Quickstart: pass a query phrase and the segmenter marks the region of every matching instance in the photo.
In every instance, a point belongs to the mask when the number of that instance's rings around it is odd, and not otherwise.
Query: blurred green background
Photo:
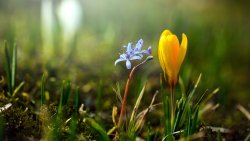
[[[188,38],[188,51],[180,73],[185,83],[186,87],[202,73],[203,75],[201,83],[199,87],[201,93],[207,89],[211,91],[219,86],[220,89],[219,94],[213,99],[214,103],[220,103],[220,108],[214,113],[213,117],[207,117],[211,120],[221,117],[226,117],[224,123],[226,125],[235,121],[241,121],[245,117],[234,107],[238,104],[241,104],[248,109],[250,109],[250,74],[250,51],[249,40],[250,34],[249,2],[244,1],[210,0],[180,0],[176,1],[172,0],[128,0],[124,1],[112,0],[99,1],[87,0],[79,0],[76,5],[80,6],[80,10],[78,27],[72,35],[64,36],[65,32],[63,24],[58,13],[61,3],[66,1],[36,0],[0,0],[0,63],[1,75],[4,75],[3,66],[3,61],[4,39],[11,45],[15,42],[18,44],[18,58],[17,81],[20,82],[29,76],[30,83],[40,79],[44,71],[48,71],[50,76],[54,76],[58,80],[69,79],[74,83],[80,86],[85,93],[89,93],[92,86],[102,80],[106,89],[111,89],[117,81],[125,83],[128,71],[126,69],[124,63],[119,64],[115,67],[114,62],[119,56],[122,46],[130,42],[136,43],[141,37],[144,41],[144,49],[152,45],[154,59],[145,66],[136,74],[147,78],[149,87],[148,92],[153,92],[159,88],[159,75],[161,72],[157,57],[157,51],[159,36],[164,29],[169,29],[181,39],[181,33],[185,33]],[[66,8],[65,17],[67,21],[72,21],[71,16],[67,17],[67,13],[73,12],[70,8]],[[26,84],[26,87],[35,87],[35,84]],[[221,124],[221,121],[214,121],[215,124]],[[112,93],[111,90],[106,90],[106,93]]]

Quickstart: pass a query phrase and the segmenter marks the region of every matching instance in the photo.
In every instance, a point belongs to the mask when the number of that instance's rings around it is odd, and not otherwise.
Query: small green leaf
[[[188,106],[187,113],[187,121],[185,127],[186,125],[185,132],[185,137],[188,137],[190,135],[191,125],[191,121],[192,115],[190,106]]]
[[[14,43],[12,51],[12,61],[11,66],[12,64],[11,71],[11,83],[12,91],[15,87],[15,80],[16,72],[16,68],[17,62],[16,64],[17,60],[17,50],[16,43]]]
[[[190,132],[191,134],[195,133],[197,126],[198,122],[199,108],[198,106],[195,110],[194,117],[192,120],[191,131]]]
[[[250,132],[244,140],[245,141],[249,141],[250,139]]]
[[[106,132],[94,119],[90,118],[85,118],[84,121],[98,132],[101,136],[103,141],[110,141],[110,140]]]
[[[70,133],[69,134],[68,139],[69,141],[73,141],[76,140],[76,136],[77,122],[76,114],[74,114],[71,120],[69,128]]]
[[[216,140],[218,141],[222,141],[221,131],[219,130],[217,134],[217,136]]]
[[[70,93],[71,93],[71,83],[72,82],[68,81],[66,83],[63,99],[63,105],[66,105],[68,101]]]
[[[11,80],[12,82],[11,73],[11,62],[8,49],[7,41],[4,41],[5,47],[4,52],[5,50],[5,56],[4,65],[7,77],[8,90],[11,95],[13,91],[12,87],[12,83]]]
[[[135,105],[130,118],[130,122],[132,122],[134,120],[138,109],[143,96],[146,84],[145,83],[138,97]]]
[[[149,126],[147,129],[147,141],[151,141],[150,128]]]
[[[16,93],[21,89],[24,84],[24,82],[21,82],[15,89],[12,95],[12,97],[15,97]]]

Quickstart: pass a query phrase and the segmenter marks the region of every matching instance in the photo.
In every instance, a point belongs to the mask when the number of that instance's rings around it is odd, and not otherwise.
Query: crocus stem
[[[126,100],[127,98],[129,86],[130,82],[135,70],[136,70],[136,68],[143,64],[147,61],[153,58],[151,57],[152,58],[148,58],[144,60],[144,61],[137,65],[132,68],[131,72],[130,72],[127,80],[125,89],[124,94],[122,101],[121,109],[119,118],[118,122],[117,127],[115,138],[115,141],[116,141],[118,136],[119,132],[118,132],[122,123],[122,118],[125,111]]]
[[[173,84],[171,84],[170,87],[170,92],[171,106],[171,126],[173,129],[174,121],[175,108],[175,104],[174,91],[175,85]]]

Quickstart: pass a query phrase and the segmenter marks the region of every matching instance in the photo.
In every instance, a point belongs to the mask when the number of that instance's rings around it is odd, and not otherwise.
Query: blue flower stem
[[[149,60],[153,59],[152,58],[148,58],[144,60],[144,61],[137,65],[133,67],[129,74],[126,84],[126,85],[123,98],[122,101],[121,109],[119,118],[117,126],[117,130],[116,133],[115,138],[114,140],[116,141],[118,136],[120,127],[122,123],[123,113],[124,115],[125,109],[126,101],[128,93],[129,87],[130,82],[135,70],[141,65],[148,61]]]

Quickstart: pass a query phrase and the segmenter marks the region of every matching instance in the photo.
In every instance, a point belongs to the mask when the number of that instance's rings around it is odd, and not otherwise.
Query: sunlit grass
[[[56,20],[52,47],[45,48],[40,29],[40,19],[39,12],[40,2],[29,2],[29,4],[15,1],[1,2],[0,19],[0,40],[0,98],[0,140],[32,139],[55,140],[110,140],[114,139],[128,73],[125,65],[113,66],[115,60],[119,56],[120,48],[129,41],[135,42],[139,38],[145,39],[145,43],[152,45],[154,59],[141,66],[135,73],[131,81],[123,122],[120,133],[120,140],[132,140],[140,138],[148,141],[163,140],[193,140],[197,139],[218,140],[249,140],[249,129],[249,99],[248,75],[249,69],[249,49],[248,34],[249,28],[248,7],[236,2],[181,2],[157,1],[153,3],[148,1],[142,2],[126,1],[121,3],[114,0],[107,2],[100,2],[96,8],[97,2],[85,1],[81,3],[84,11],[83,20],[76,36],[70,43],[65,44],[62,33],[62,28]],[[164,81],[160,84],[160,67],[157,57],[157,49],[160,32],[166,28],[170,28],[177,33],[178,39],[183,31],[189,37],[189,48],[180,73],[180,78],[175,90],[176,108],[174,120],[171,121],[171,107],[169,93],[169,88]],[[47,57],[44,50],[50,52]],[[202,78],[198,76],[202,72]],[[139,63],[135,61],[132,65]]]
[[[163,136],[157,135],[163,140],[171,140],[174,138],[178,138],[189,137],[198,131],[200,124],[199,108],[205,98],[203,94],[196,104],[191,102],[191,101],[198,84],[201,76],[198,79],[192,90],[186,95],[185,91],[182,91],[182,97],[174,105],[176,104],[174,116],[171,116],[171,108],[172,104],[170,104],[169,96],[166,96],[166,92],[161,87],[162,99],[162,103],[154,104],[158,92],[156,91],[155,95],[152,98],[151,104],[145,109],[140,112],[138,110],[140,103],[142,103],[142,99],[145,92],[145,84],[141,89],[129,119],[126,118],[130,115],[126,111],[126,106],[124,101],[127,97],[128,89],[135,70],[141,65],[152,59],[152,56],[148,56],[144,61],[133,67],[129,75],[125,90],[125,94],[124,98],[121,98],[119,84],[115,91],[122,104],[122,108],[120,115],[119,121],[116,121],[117,109],[112,113],[112,119],[115,127],[108,131],[106,131],[89,112],[84,111],[83,107],[79,107],[79,87],[74,88],[76,94],[73,94],[73,89],[70,81],[63,81],[59,89],[59,93],[57,101],[55,101],[56,106],[48,97],[52,97],[51,93],[46,90],[47,86],[48,76],[44,74],[43,75],[40,81],[40,100],[36,100],[35,103],[40,101],[40,104],[35,104],[39,110],[37,116],[39,117],[38,128],[43,139],[48,140],[59,140],[67,138],[69,140],[73,140],[81,138],[88,138],[87,133],[92,134],[91,138],[95,138],[103,140],[109,140],[113,138],[116,140],[135,140],[142,129],[144,128],[146,115],[158,106],[162,104],[164,113],[163,122],[164,128]],[[7,95],[11,100],[24,84],[22,82],[16,89],[12,82],[15,81],[15,73],[12,69],[16,67],[16,61],[12,62],[9,58],[10,58],[7,46],[5,46],[5,69],[7,76],[11,81],[7,84],[8,90]],[[101,105],[103,94],[102,82],[101,80],[97,86],[96,101],[94,105],[96,109],[96,113],[101,112]],[[15,105],[19,103],[21,97],[17,96],[14,101],[10,101]],[[12,56],[12,60],[16,58],[16,48],[14,47]],[[82,132],[82,128],[78,126],[85,126],[83,128],[86,133],[78,135]],[[183,82],[179,81],[183,90],[184,90]],[[123,124],[124,112],[125,109],[125,122]],[[89,131],[87,131],[92,128],[96,133]],[[149,131],[147,137],[150,138]],[[113,134],[116,129],[116,135]],[[10,78],[14,77],[14,79]],[[75,136],[79,136],[79,138]]]

